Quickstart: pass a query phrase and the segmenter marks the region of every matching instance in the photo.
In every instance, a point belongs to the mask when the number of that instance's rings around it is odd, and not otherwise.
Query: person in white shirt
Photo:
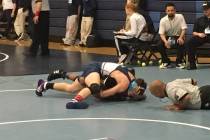
[[[125,7],[126,14],[129,18],[129,22],[131,22],[126,24],[130,26],[131,27],[124,29],[119,30],[121,31],[114,32],[115,36],[114,35],[116,48],[117,49],[117,53],[118,57],[121,57],[121,55],[130,53],[130,51],[128,47],[121,44],[122,41],[128,42],[132,42],[138,39],[140,43],[141,42],[148,41],[144,34],[146,29],[146,21],[144,17],[140,14],[136,12],[137,10],[137,8],[135,4],[131,3],[127,3]]]
[[[166,106],[166,109],[169,110],[173,110],[175,111],[189,109],[210,109],[210,85],[208,85],[200,87],[197,86],[197,81],[191,78],[186,78],[188,79],[177,79],[168,83],[165,83],[159,80],[155,80],[150,83],[149,87],[150,93],[159,98],[165,98],[165,97],[169,98],[172,102],[174,104]]]
[[[170,60],[167,55],[166,50],[171,48],[174,47],[177,49],[177,53],[176,66],[178,68],[185,68],[185,64],[182,62],[184,54],[185,33],[187,28],[187,26],[184,18],[182,14],[176,14],[176,8],[174,4],[172,3],[167,3],[165,7],[165,10],[167,15],[165,16],[160,20],[159,31],[160,36],[161,40],[161,44],[158,49],[161,55],[162,61],[162,65],[161,63],[160,68],[166,68],[171,67],[170,62],[171,64]]]
[[[1,22],[3,19],[6,19],[7,23],[7,26],[5,31],[3,35],[7,37],[9,35],[7,34],[11,32],[12,28],[13,27],[12,22],[15,16],[16,4],[16,0],[2,0],[3,13],[0,18]]]

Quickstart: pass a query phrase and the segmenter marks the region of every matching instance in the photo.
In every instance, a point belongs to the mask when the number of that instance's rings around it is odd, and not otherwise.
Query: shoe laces
[[[52,73],[55,74],[60,74],[61,72],[61,70],[56,70]]]
[[[79,102],[75,99],[71,99],[71,101],[69,102],[75,103]]]
[[[38,92],[42,92],[45,91],[44,86],[45,82],[44,82],[39,86],[38,87],[36,91]]]

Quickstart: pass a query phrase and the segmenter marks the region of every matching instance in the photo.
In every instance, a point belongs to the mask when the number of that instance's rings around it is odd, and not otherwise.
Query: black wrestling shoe
[[[57,70],[53,71],[53,73],[49,74],[47,80],[50,81],[61,78],[65,79],[66,77],[66,72],[65,72],[62,70]]]

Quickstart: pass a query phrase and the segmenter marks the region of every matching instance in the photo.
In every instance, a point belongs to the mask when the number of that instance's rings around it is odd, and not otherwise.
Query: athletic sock
[[[54,85],[54,83],[46,83],[44,87],[46,89],[53,89]]]
[[[73,98],[77,101],[80,102],[84,100],[84,99],[81,95],[77,95]]]

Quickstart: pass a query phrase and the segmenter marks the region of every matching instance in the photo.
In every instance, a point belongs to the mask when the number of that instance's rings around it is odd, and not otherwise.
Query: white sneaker
[[[186,67],[185,63],[178,63],[180,64],[176,64],[176,68],[183,69]]]
[[[158,67],[161,69],[165,69],[170,67],[170,64],[168,63],[163,63]]]
[[[23,40],[24,38],[24,33],[21,33],[18,38],[17,41]]]
[[[74,43],[68,39],[64,38],[61,40],[63,40],[63,44],[66,45],[70,46],[74,45]]]
[[[66,38],[62,38],[62,41],[65,42],[66,40]]]

